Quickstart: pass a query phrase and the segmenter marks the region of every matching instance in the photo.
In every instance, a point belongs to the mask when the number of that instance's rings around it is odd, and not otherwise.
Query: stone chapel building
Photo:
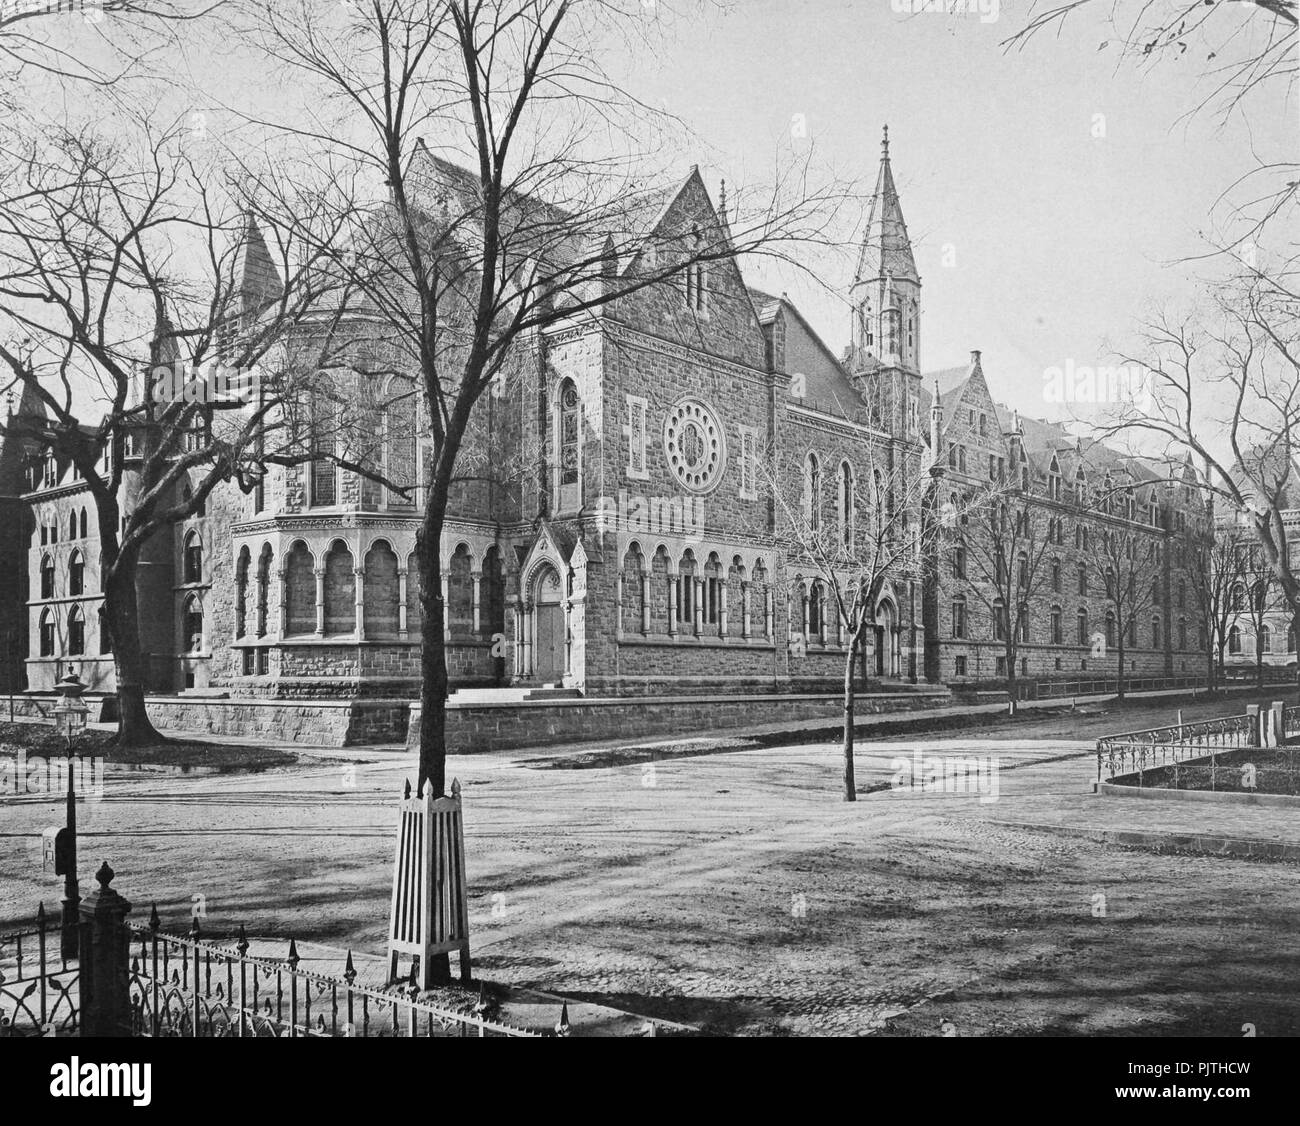
[[[973,470],[950,456],[959,422],[976,409],[989,459],[1023,459],[1038,489],[1073,438],[1028,428],[992,403],[979,361],[931,395],[920,368],[921,283],[894,181],[887,132],[852,291],[851,342],[841,355],[824,343],[789,299],[748,287],[735,258],[720,258],[534,336],[507,378],[479,403],[466,450],[471,465],[518,470],[457,485],[440,547],[452,687],[563,691],[609,696],[832,690],[842,675],[846,644],[824,586],[784,535],[771,482],[794,487],[808,520],[833,529],[849,553],[868,506],[905,504],[919,478]],[[420,605],[414,551],[424,497],[394,493],[323,458],[300,467],[273,466],[252,492],[218,489],[202,513],[159,539],[149,570],[152,690],[271,697],[411,698],[418,694]],[[111,660],[97,636],[94,531],[80,522],[86,491],[55,466],[33,475],[23,500],[35,517],[27,554],[30,688],[51,688],[61,660],[92,664],[96,688],[111,689]],[[887,580],[879,594],[866,673],[877,684],[993,678],[996,660],[976,666],[968,639],[947,636],[937,618],[926,631],[922,606],[954,598],[940,566],[944,590],[925,593],[912,578]],[[608,267],[618,273],[636,270],[668,233],[728,230],[725,198],[714,204],[697,169],[660,196],[644,222],[645,242]],[[427,429],[413,395],[393,396],[390,373],[373,393],[377,459],[391,480],[412,479],[423,461]],[[240,267],[248,290],[264,295],[280,284],[269,254],[253,231]],[[1146,663],[1170,671],[1193,643],[1163,634]],[[1075,670],[1078,659],[1047,644],[1034,673]],[[422,149],[431,177],[465,175]]]

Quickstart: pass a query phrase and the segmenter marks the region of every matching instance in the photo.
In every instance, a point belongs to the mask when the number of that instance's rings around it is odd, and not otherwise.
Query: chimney
[[[978,367],[980,364],[981,351],[977,350],[972,350],[970,353],[970,362],[972,367]]]

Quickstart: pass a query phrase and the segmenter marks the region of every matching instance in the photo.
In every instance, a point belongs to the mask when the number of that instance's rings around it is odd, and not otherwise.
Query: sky
[[[882,125],[889,125],[893,168],[922,281],[922,371],[959,366],[978,348],[994,396],[1033,417],[1060,418],[1087,411],[1048,401],[1045,374],[1052,368],[1102,366],[1135,343],[1141,319],[1160,309],[1182,312],[1199,300],[1199,283],[1221,271],[1222,263],[1187,261],[1208,249],[1203,236],[1223,192],[1260,161],[1300,159],[1300,119],[1295,94],[1279,83],[1251,98],[1248,114],[1187,113],[1209,93],[1207,54],[1223,44],[1191,35],[1186,52],[1150,66],[1120,55],[1120,35],[1107,21],[1111,0],[1092,0],[1052,32],[1010,51],[1002,43],[1024,24],[1030,0],[967,0],[970,12],[901,11],[924,0],[619,0],[638,35],[615,38],[604,68],[628,92],[679,117],[685,127],[659,160],[682,176],[697,163],[714,197],[724,177],[733,193],[768,182],[780,153],[812,154],[815,165],[852,181],[865,197],[876,181]],[[222,100],[278,105],[294,82],[226,41],[204,45],[175,62],[211,99],[180,109],[216,133],[223,127]],[[750,285],[789,295],[837,354],[847,342],[850,321],[846,298],[855,253],[823,267],[819,285],[792,269],[752,259],[744,264]],[[1235,28],[1240,9],[1223,13]]]
[[[1279,88],[1256,99],[1251,117],[1221,123],[1213,113],[1184,116],[1210,89],[1202,77],[1209,46],[1192,41],[1182,58],[1144,69],[1120,58],[1117,34],[1100,19],[1110,5],[1074,14],[1059,36],[1041,36],[1022,51],[1000,45],[1024,21],[1025,0],[1004,0],[995,15],[988,0],[985,13],[896,12],[907,0],[744,0],[727,13],[706,10],[702,18],[675,21],[660,52],[633,60],[627,74],[633,91],[690,122],[708,187],[762,177],[800,114],[819,158],[869,187],[875,182],[882,124],[889,125],[893,170],[922,281],[922,369],[928,371],[964,364],[977,348],[994,394],[1034,416],[1060,417],[1066,409],[1044,400],[1045,370],[1072,361],[1077,367],[1113,363],[1113,350],[1133,344],[1137,322],[1156,307],[1180,309],[1196,299],[1196,280],[1213,270],[1184,260],[1207,249],[1202,237],[1219,195],[1260,157],[1298,159],[1300,117]],[[750,266],[750,283],[770,291],[786,290],[837,352],[846,344],[850,321],[844,304],[792,273],[757,270]]]

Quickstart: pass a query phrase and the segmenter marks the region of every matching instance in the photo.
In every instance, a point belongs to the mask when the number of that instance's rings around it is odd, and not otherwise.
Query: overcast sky
[[[922,368],[929,371],[966,362],[971,349],[980,348],[993,391],[1032,415],[1061,413],[1043,400],[1043,370],[1054,365],[1105,363],[1111,349],[1131,342],[1135,320],[1152,304],[1180,305],[1194,297],[1193,274],[1211,271],[1179,261],[1206,248],[1199,237],[1218,195],[1260,158],[1298,158],[1295,100],[1283,105],[1279,90],[1257,99],[1249,122],[1238,116],[1224,126],[1210,113],[1179,121],[1210,90],[1203,74],[1209,46],[1191,41],[1183,58],[1144,70],[1119,58],[1117,37],[1099,18],[1110,5],[1073,15],[1060,36],[1039,37],[1027,50],[1008,52],[998,45],[1024,22],[1025,0],[1003,3],[995,21],[973,14],[894,13],[889,0],[745,0],[732,12],[677,26],[662,53],[633,65],[632,88],[689,121],[707,147],[697,157],[709,185],[763,175],[796,114],[803,114],[820,159],[874,184],[882,123],[890,126],[893,168],[923,284]],[[782,280],[751,272],[751,281],[767,289],[787,289],[837,352],[846,342],[850,322],[842,306],[792,276]],[[1104,136],[1095,136],[1098,114],[1104,115]]]

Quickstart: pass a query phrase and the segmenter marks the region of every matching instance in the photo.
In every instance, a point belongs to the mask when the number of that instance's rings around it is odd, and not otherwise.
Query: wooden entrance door
[[[554,681],[562,679],[565,669],[565,626],[563,608],[558,604],[539,604],[536,608],[537,636],[536,657],[536,678],[546,681]]]

